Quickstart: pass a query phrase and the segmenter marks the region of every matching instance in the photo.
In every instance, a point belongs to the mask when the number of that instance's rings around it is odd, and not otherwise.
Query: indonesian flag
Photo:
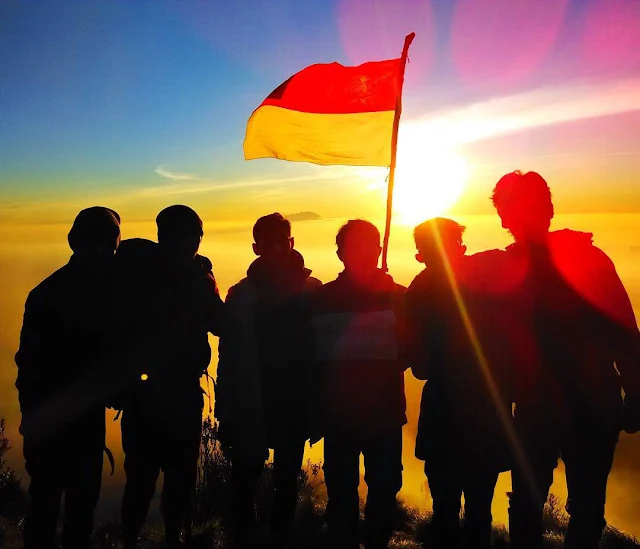
[[[302,161],[325,165],[390,166],[391,159],[392,137],[396,107],[400,101],[405,59],[398,59],[365,63],[359,66],[349,67],[336,63],[312,65],[295,74],[273,91],[252,114],[248,121],[244,147],[245,160],[269,157],[292,161]]]

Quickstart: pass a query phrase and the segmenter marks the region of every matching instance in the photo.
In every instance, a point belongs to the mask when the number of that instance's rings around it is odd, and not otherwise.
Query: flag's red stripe
[[[400,59],[377,62],[370,62],[354,67],[346,67],[338,63],[312,65],[295,74],[273,91],[261,105],[270,105],[303,112],[314,113],[337,114],[387,111],[395,109],[399,87]]]

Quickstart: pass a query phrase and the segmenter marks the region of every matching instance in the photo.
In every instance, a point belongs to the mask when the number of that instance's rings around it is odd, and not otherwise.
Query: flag
[[[366,63],[354,67],[333,63],[312,65],[295,74],[273,91],[252,114],[248,121],[244,146],[245,160],[270,157],[292,161],[302,161],[325,165],[389,166],[391,162],[394,118],[401,91],[405,59],[398,59]]]

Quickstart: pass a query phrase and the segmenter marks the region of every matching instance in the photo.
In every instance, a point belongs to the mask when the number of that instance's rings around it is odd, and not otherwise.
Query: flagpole
[[[408,57],[408,51],[411,44],[415,37],[415,33],[413,32],[405,37],[401,58],[400,68],[399,87],[396,102],[392,133],[390,170],[388,180],[386,219],[382,253],[382,271],[388,272],[387,258],[391,224],[393,194],[395,175],[397,146],[399,123],[402,110],[402,92],[405,68]]]

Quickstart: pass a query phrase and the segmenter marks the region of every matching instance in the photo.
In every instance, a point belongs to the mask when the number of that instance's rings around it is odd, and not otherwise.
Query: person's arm
[[[427,327],[425,305],[422,301],[418,285],[414,282],[409,287],[404,295],[404,351],[407,364],[411,367],[412,372],[415,377],[420,380],[426,380],[429,376],[429,359],[425,344],[425,338]]]
[[[38,399],[42,387],[43,369],[47,367],[46,355],[48,346],[48,331],[56,326],[47,322],[48,308],[36,292],[31,292],[26,300],[23,324],[20,337],[20,345],[15,357],[18,373],[16,382],[21,410],[24,413],[33,409],[34,400]]]
[[[234,320],[235,316],[239,314],[236,294],[233,286],[228,293],[225,305],[227,318],[227,331],[220,337],[218,349],[219,356],[215,386],[215,405],[214,416],[221,422],[231,422],[233,414],[233,400],[235,388],[235,379],[234,372],[238,357],[238,347],[241,343],[240,323]]]
[[[212,271],[212,266],[209,260],[202,256],[198,256],[201,262],[202,267],[205,272],[203,291],[203,298],[205,321],[207,330],[215,336],[221,337],[223,330],[225,330],[227,322],[226,307],[220,296],[219,289],[216,280]]]
[[[311,446],[323,438],[324,434],[325,420],[326,374],[326,366],[325,357],[321,349],[321,342],[323,338],[321,323],[318,322],[318,316],[321,311],[323,299],[320,295],[321,290],[317,289],[309,295],[308,304],[308,311],[310,323],[310,336],[312,340],[312,346],[310,355],[309,382],[309,437]]]
[[[394,313],[396,320],[396,337],[398,349],[398,361],[403,371],[410,367],[410,346],[409,342],[407,313],[406,306],[406,294],[407,288],[400,285],[396,285],[396,294],[394,297]]]
[[[635,316],[628,294],[611,261],[604,253],[599,251],[600,255],[598,268],[592,271],[594,293],[590,298],[599,309],[606,317],[612,327],[611,340],[614,351],[615,364],[620,376],[621,384],[625,394],[625,430],[629,432],[635,432],[640,430],[640,334]]]

